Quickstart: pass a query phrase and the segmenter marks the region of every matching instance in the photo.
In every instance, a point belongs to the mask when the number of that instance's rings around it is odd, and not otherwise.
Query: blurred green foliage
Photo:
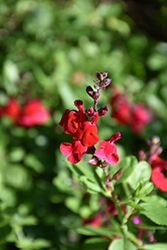
[[[110,110],[106,117],[102,117],[98,124],[99,134],[100,139],[105,139],[113,133],[119,131],[123,135],[118,144],[118,149],[121,160],[126,154],[136,154],[141,147],[145,147],[145,139],[151,137],[156,134],[160,136],[164,150],[164,156],[167,151],[167,141],[164,135],[167,133],[167,86],[166,82],[167,76],[167,43],[159,38],[150,36],[140,30],[135,22],[127,13],[128,6],[125,1],[114,1],[72,0],[66,1],[42,0],[38,1],[28,0],[0,0],[0,105],[4,104],[9,96],[15,96],[21,101],[21,96],[25,94],[40,97],[45,105],[50,109],[52,119],[45,125],[32,127],[28,129],[14,126],[7,118],[1,118],[0,127],[0,249],[5,250],[20,249],[24,250],[45,249],[53,250],[82,249],[83,238],[76,233],[72,228],[81,225],[80,217],[86,218],[98,209],[97,201],[98,196],[89,194],[84,198],[84,188],[68,168],[63,156],[59,153],[59,146],[62,141],[68,141],[68,137],[63,133],[58,124],[65,108],[74,108],[73,104],[75,99],[83,99],[85,110],[92,104],[90,99],[85,93],[86,86],[93,84],[96,71],[107,71],[112,79],[112,83],[119,86],[134,101],[141,101],[145,104],[150,106],[155,116],[154,120],[148,125],[140,136],[136,136],[126,127],[118,126],[110,117]],[[160,13],[156,23],[165,22],[167,15],[167,7],[165,1],[157,1],[160,5]],[[99,106],[107,104],[111,94],[110,86],[101,94]],[[83,163],[83,168],[86,172],[86,163]],[[84,178],[83,182],[88,182]]]

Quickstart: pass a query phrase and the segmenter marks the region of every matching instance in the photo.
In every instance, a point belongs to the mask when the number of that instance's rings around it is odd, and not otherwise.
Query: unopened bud
[[[91,117],[93,116],[94,112],[93,106],[90,107],[85,111],[88,116]]]
[[[100,73],[103,75],[103,79],[105,79],[107,77],[108,73],[103,71]]]
[[[94,96],[95,90],[94,92],[91,86],[87,86],[86,89],[86,91],[90,97],[94,98]]]
[[[161,154],[163,150],[163,148],[162,147],[158,147],[155,153],[157,156]]]
[[[95,92],[94,95],[94,100],[96,100],[100,97],[100,93],[99,92]]]
[[[106,87],[110,84],[112,79],[106,78],[108,79],[104,79],[102,84],[99,86],[103,87]]]
[[[101,107],[98,111],[99,116],[105,116],[103,115],[107,114],[108,110],[108,106],[107,108],[108,105]]]
[[[96,72],[96,76],[99,80],[103,80],[103,75],[98,72]]]
[[[120,170],[113,175],[112,179],[114,180],[118,180],[119,179],[123,169],[122,167]]]
[[[111,174],[110,172],[106,177],[104,181],[104,184],[107,185],[109,183]]]
[[[97,157],[95,156],[92,157],[92,158],[87,161],[90,165],[97,166],[99,166],[99,161]]]
[[[101,87],[97,84],[94,84],[94,86],[98,91],[100,88]]]
[[[144,150],[140,150],[138,154],[139,161],[144,161],[146,157],[145,151]]]

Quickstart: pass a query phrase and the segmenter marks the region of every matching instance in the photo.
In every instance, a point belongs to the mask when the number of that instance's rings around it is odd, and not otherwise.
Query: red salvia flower
[[[85,113],[83,109],[83,102],[79,100],[76,100],[74,103],[76,107],[77,107],[79,111],[75,110],[71,110],[71,112],[69,109],[65,110],[65,111],[60,122],[59,123],[60,126],[64,127],[64,130],[66,134],[71,134],[75,133],[78,129],[80,124],[87,120],[86,114]]]
[[[117,148],[115,144],[113,143],[117,140],[121,138],[121,136],[120,132],[117,133],[111,136],[111,138],[107,140],[104,140],[99,143],[99,147],[96,149],[95,154],[98,157],[102,159],[105,159],[106,162],[111,164],[113,165],[117,163],[119,159],[119,157],[117,153]]]
[[[68,156],[67,160],[72,163],[74,164],[78,163],[81,159],[81,156],[86,153],[87,149],[87,147],[83,146],[81,143],[81,141],[77,141],[73,140],[73,141],[70,142],[72,143],[67,143],[65,142],[61,143],[60,148],[60,150],[64,156]]]
[[[46,107],[42,105],[40,100],[38,99],[35,99],[28,101],[23,107],[20,112],[19,116],[18,116],[16,124],[21,126],[30,127],[37,124],[42,124],[46,122],[49,118],[49,113]]]
[[[129,101],[127,95],[120,93],[120,91],[116,86],[112,86],[112,90],[113,94],[110,100],[110,103],[112,108],[112,112],[111,117],[115,118],[119,124],[124,125],[129,125],[132,131],[137,134],[140,133],[144,126],[150,122],[152,118],[152,115],[149,109],[146,109],[144,105],[142,103],[138,102],[139,103],[134,103]]]
[[[158,188],[162,191],[166,192],[167,190],[167,176],[166,178],[163,172],[163,171],[167,173],[167,160],[164,160],[157,156],[153,161],[151,165],[152,169],[151,176],[151,180],[157,188]]]
[[[17,118],[20,112],[20,106],[16,100],[17,99],[11,98],[10,98],[5,106],[1,107],[0,108],[0,116],[5,116],[9,117],[13,120],[15,121]]]
[[[121,125],[127,124],[129,123],[130,113],[130,108],[131,108],[130,104],[127,99],[126,95],[118,93],[111,98],[110,102],[112,109],[112,114],[111,116],[117,120],[119,124],[123,124]]]
[[[76,140],[81,140],[82,145],[87,146],[85,147],[90,147],[94,145],[98,142],[99,138],[99,136],[97,134],[97,129],[96,124],[98,117],[98,111],[96,111],[89,122],[88,120],[81,123],[76,133],[73,134],[73,139]]]
[[[83,219],[83,221],[82,221],[84,225],[86,224],[90,225],[94,227],[98,227],[97,228],[101,226],[101,224],[103,221],[103,215],[99,212],[97,212],[93,217],[89,218]]]
[[[140,132],[145,125],[150,122],[151,118],[151,114],[147,111],[143,104],[138,102],[138,103],[132,105],[130,118],[129,120],[129,124],[132,130],[133,131],[137,134],[140,133]]]

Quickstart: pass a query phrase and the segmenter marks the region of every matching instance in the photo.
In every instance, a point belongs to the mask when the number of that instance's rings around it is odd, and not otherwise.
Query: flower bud
[[[94,84],[94,86],[98,91],[100,88],[101,87],[97,84]]]
[[[103,80],[103,75],[98,72],[96,72],[96,76],[99,80]]]
[[[103,79],[105,79],[107,77],[108,73],[103,71],[100,73],[103,75]]]
[[[90,97],[94,98],[95,90],[94,92],[91,86],[87,86],[86,89],[86,91]]]
[[[99,92],[95,92],[94,95],[94,100],[96,100],[100,97],[100,93]]]
[[[146,157],[145,151],[144,150],[140,150],[138,154],[139,161],[144,161]]]
[[[88,116],[91,117],[93,116],[94,112],[93,106],[90,107],[85,111]]]
[[[90,160],[86,161],[91,165],[95,166],[99,166],[100,165],[99,162],[98,158],[95,156],[93,156]]]
[[[102,84],[99,86],[103,87],[106,87],[110,84],[112,79],[108,78],[106,79],[104,79]]]
[[[122,167],[120,170],[113,175],[112,179],[114,180],[118,180],[119,179],[123,169]]]
[[[99,116],[105,116],[103,115],[107,114],[108,110],[108,106],[107,108],[108,105],[101,107],[98,111]]]

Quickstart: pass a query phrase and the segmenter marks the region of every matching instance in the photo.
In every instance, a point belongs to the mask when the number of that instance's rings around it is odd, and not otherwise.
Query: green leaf
[[[115,182],[115,184],[117,184],[121,183],[126,180],[128,179],[128,178],[133,172],[134,171],[137,164],[137,160],[136,157],[132,156],[128,156],[119,163],[118,163],[116,168],[114,172],[114,173],[116,172],[123,167],[123,169],[120,177],[118,181]]]
[[[135,171],[133,171],[133,172],[126,181],[128,182],[132,189],[133,188],[135,191],[137,187],[141,184],[143,184],[150,179],[151,173],[151,169],[150,165],[146,162],[144,161],[142,161],[138,163],[135,167]]]
[[[102,236],[106,236],[110,238],[112,237],[112,235],[116,233],[115,229],[114,231],[112,226],[110,227],[99,227],[101,228],[94,227],[90,225],[85,225],[87,226],[84,226],[76,228],[76,232],[83,235],[94,236],[98,236],[96,235]]]
[[[13,148],[9,155],[9,157],[10,161],[14,162],[18,162],[22,160],[24,158],[25,152],[23,149],[24,148],[19,147],[17,148]]]
[[[146,210],[142,211],[143,210],[139,211],[147,217],[154,222],[159,225],[167,225],[167,201],[162,198],[157,196],[152,196],[154,197],[147,197],[142,199],[146,201],[146,202],[139,204]]]
[[[25,238],[21,240],[22,241],[17,242],[16,246],[21,249],[28,250],[36,250],[40,249],[39,250],[43,248],[48,248],[50,246],[50,242],[47,240],[40,238],[42,239],[38,238],[40,239],[35,239],[35,240],[31,238]]]
[[[81,203],[80,199],[77,198],[79,197],[67,197],[65,201],[65,205],[71,210],[76,213],[80,212],[79,211],[79,208]]]
[[[109,250],[137,250],[137,249],[135,245],[125,238],[119,238],[121,239],[114,240],[110,245],[108,249]]]
[[[154,184],[152,182],[148,182],[146,183],[145,183],[139,191],[139,194],[148,195],[150,192],[151,194],[151,192],[154,188]]]
[[[84,166],[81,164],[74,165],[67,161],[66,161],[68,166],[73,173],[78,177],[80,178],[80,181],[84,183],[87,189],[87,191],[92,192],[104,192],[104,189],[102,185],[100,177],[99,177],[95,171],[95,168],[87,164],[84,165]]]
[[[6,241],[6,237],[10,234],[11,230],[11,228],[8,224],[4,225],[6,226],[0,227],[0,244],[4,243]]]
[[[93,193],[91,192],[95,193],[99,193],[103,191],[101,188],[91,181],[85,176],[81,176],[80,179],[81,182],[84,183],[85,187],[87,190],[87,191]]]
[[[142,247],[141,249],[146,250],[166,250],[167,248],[167,244],[165,243],[155,243],[153,244],[148,244]]]
[[[83,250],[100,250],[104,249],[109,245],[109,241],[101,238],[95,237],[91,238],[90,238],[85,241],[83,245]]]

